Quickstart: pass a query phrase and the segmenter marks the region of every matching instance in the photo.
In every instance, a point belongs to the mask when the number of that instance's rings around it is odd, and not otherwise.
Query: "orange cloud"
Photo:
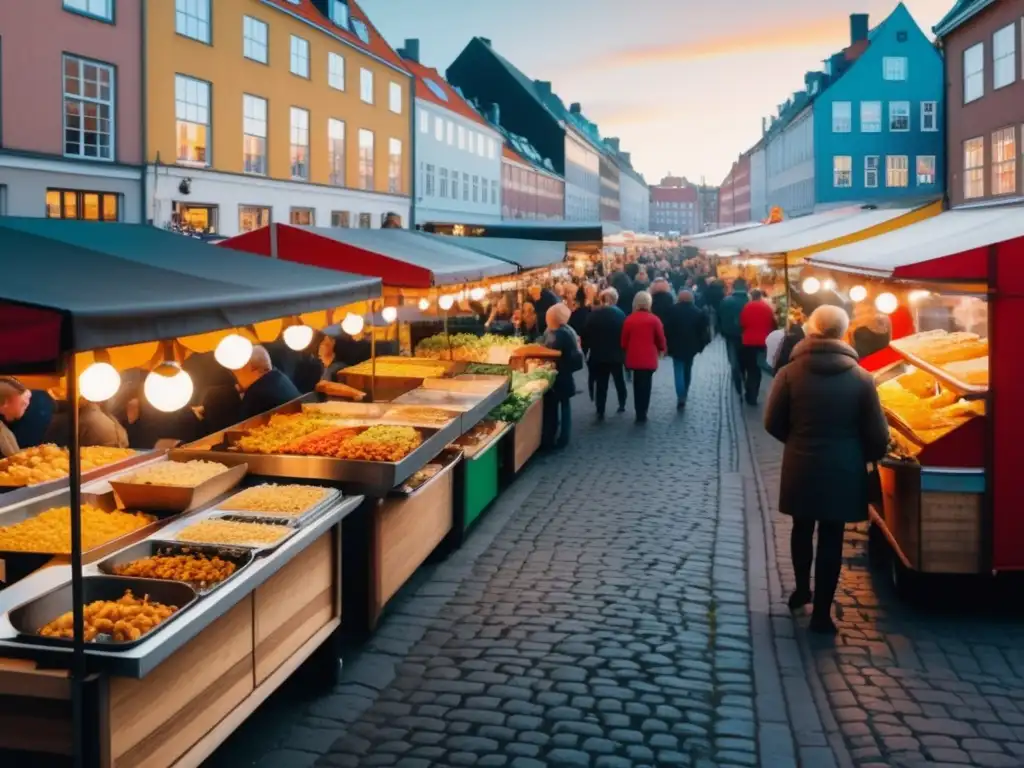
[[[727,34],[690,41],[657,46],[640,46],[614,51],[591,60],[587,67],[593,69],[603,69],[689,61],[758,52],[778,51],[801,47],[821,47],[824,54],[831,45],[833,50],[846,41],[848,20],[844,17],[810,19],[804,22],[781,22],[774,24],[764,24],[749,30],[731,31]]]

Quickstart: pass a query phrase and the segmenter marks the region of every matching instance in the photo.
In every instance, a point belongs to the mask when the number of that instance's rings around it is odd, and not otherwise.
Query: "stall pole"
[[[275,259],[278,258],[278,224],[273,222],[269,225],[270,231],[269,233],[270,237],[270,256]]]
[[[996,503],[995,472],[995,456],[997,441],[995,432],[997,407],[995,393],[996,371],[999,367],[999,347],[995,346],[995,354],[989,354],[989,387],[985,397],[985,414],[989,425],[986,431],[985,462],[985,493],[983,499],[983,513],[981,523],[981,561],[979,569],[982,573],[994,574],[995,547],[994,543]],[[986,309],[987,337],[990,345],[999,344],[1000,340],[996,338],[995,316],[999,294],[999,248],[996,243],[988,246],[987,261],[987,305]]]
[[[448,325],[448,311],[440,308],[439,303],[437,308],[441,309],[443,317],[443,331],[448,349],[449,355],[448,359],[449,361],[453,360],[453,353]]]
[[[86,744],[85,736],[84,687],[86,672],[84,637],[84,605],[82,563],[81,480],[77,367],[76,355],[72,352],[68,356],[66,368],[67,386],[69,468],[71,556],[73,635],[72,680],[72,714],[73,736],[72,745],[75,768],[84,768]]]
[[[371,402],[376,402],[375,390],[376,354],[376,342],[374,301],[370,300],[371,342],[371,373],[370,392]],[[383,307],[383,299],[380,306]]]
[[[789,266],[788,254],[783,254],[783,265],[785,292],[786,310],[785,330],[788,332],[790,328],[790,316],[792,307],[790,283]]]

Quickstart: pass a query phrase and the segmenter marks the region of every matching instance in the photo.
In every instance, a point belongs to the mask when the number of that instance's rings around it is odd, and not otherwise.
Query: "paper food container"
[[[194,487],[171,486],[133,483],[115,480],[111,480],[110,484],[121,508],[143,511],[184,512],[191,511],[204,505],[234,488],[240,483],[247,473],[248,465],[243,463],[227,470]]]

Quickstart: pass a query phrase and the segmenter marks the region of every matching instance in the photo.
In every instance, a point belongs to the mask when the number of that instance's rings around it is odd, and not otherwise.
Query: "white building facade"
[[[570,221],[599,222],[600,218],[601,183],[600,176],[600,157],[596,150],[591,147],[587,141],[565,125],[565,220]]]
[[[647,232],[650,222],[650,192],[648,187],[634,171],[621,168],[619,189],[620,197],[620,205],[621,225],[623,229],[638,232]]]
[[[768,215],[767,177],[766,154],[764,145],[760,144],[751,151],[750,156],[750,221],[763,221]]]
[[[787,218],[808,214],[814,212],[815,200],[814,126],[814,110],[808,106],[781,130],[766,138],[766,176],[767,208],[779,206]]]

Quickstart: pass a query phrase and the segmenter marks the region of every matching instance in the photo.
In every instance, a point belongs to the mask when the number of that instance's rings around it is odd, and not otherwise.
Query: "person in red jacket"
[[[761,382],[760,358],[766,353],[766,341],[769,334],[777,328],[774,310],[763,298],[763,293],[757,289],[751,292],[750,300],[741,310],[739,319],[742,335],[741,339],[740,364],[743,374],[746,402],[751,405],[756,405]]]
[[[626,318],[622,331],[621,344],[625,354],[625,367],[633,373],[634,402],[636,413],[636,423],[643,423],[647,421],[647,414],[650,402],[653,376],[659,365],[659,359],[667,350],[666,338],[661,320],[651,312],[652,304],[652,295],[645,291],[639,291],[633,298],[632,306],[633,312]]]

